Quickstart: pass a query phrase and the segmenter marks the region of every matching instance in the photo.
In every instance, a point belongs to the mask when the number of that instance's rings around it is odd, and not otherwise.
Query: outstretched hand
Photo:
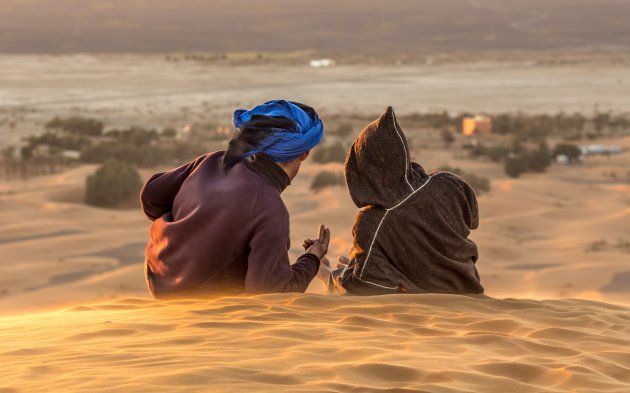
[[[310,253],[316,255],[320,260],[327,254],[330,241],[330,229],[325,227],[324,225],[320,225],[319,230],[318,239],[306,239],[303,244],[306,253]]]
[[[349,266],[350,260],[348,257],[343,256],[339,256],[338,259],[337,268],[341,268]]]
[[[333,274],[333,270],[349,266],[350,259],[344,256],[340,256],[335,268],[326,256],[320,259],[321,263],[318,271],[317,276],[323,283],[329,294],[343,294],[346,292],[341,283],[341,277]]]

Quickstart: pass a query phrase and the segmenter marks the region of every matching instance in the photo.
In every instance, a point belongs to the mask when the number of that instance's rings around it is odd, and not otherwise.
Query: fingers
[[[350,261],[350,259],[344,256],[339,256],[338,259],[339,264],[344,265],[348,265]]]
[[[319,230],[318,239],[322,245],[327,248],[330,242],[330,229],[326,227],[323,224],[319,226]]]
[[[330,240],[330,229],[325,227],[324,225],[320,225],[318,232],[318,239],[306,239],[303,243],[303,247],[307,252],[311,252],[317,255],[321,258],[328,252],[328,248]]]

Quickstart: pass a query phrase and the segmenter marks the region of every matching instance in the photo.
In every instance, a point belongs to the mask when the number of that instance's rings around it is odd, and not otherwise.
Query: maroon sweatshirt
[[[287,252],[290,240],[289,214],[279,194],[290,181],[282,169],[266,157],[259,158],[255,162],[241,161],[227,171],[223,169],[223,152],[216,152],[200,157],[194,161],[169,172],[155,174],[147,182],[141,192],[141,205],[147,217],[154,221],[150,229],[150,238],[146,251],[146,276],[151,293],[157,298],[162,297],[243,293],[304,292],[319,269],[319,260],[314,254],[303,254],[294,265],[290,264]]]

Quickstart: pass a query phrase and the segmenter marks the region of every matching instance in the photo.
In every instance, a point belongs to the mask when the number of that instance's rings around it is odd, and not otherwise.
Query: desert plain
[[[396,391],[471,392],[588,391],[627,392],[630,387],[630,166],[630,136],[583,142],[623,147],[625,154],[588,157],[579,165],[552,165],[545,173],[509,178],[499,164],[468,159],[455,147],[444,147],[437,136],[400,124],[413,145],[412,159],[433,170],[448,164],[491,179],[491,191],[479,196],[480,226],[471,236],[480,248],[479,271],[489,299],[446,295],[387,296],[362,299],[324,295],[323,286],[315,280],[305,295],[291,294],[162,303],[150,300],[143,277],[143,254],[149,223],[137,206],[124,209],[99,209],[82,204],[86,178],[97,166],[77,166],[56,174],[0,181],[0,313],[0,356],[7,367],[0,379],[0,391]],[[621,114],[630,107],[630,67],[622,60],[541,61],[523,54],[511,59],[437,59],[409,64],[345,64],[318,70],[303,64],[208,64],[192,61],[170,61],[159,55],[100,55],[44,56],[4,55],[0,57],[0,145],[5,146],[42,131],[43,124],[55,116],[78,115],[102,119],[108,126],[182,127],[208,118],[229,125],[231,110],[280,97],[305,102],[320,111],[325,123],[328,116],[379,115],[390,104],[400,114],[446,111],[482,113],[520,112],[540,113],[608,111]],[[351,229],[356,210],[344,186],[333,187],[314,193],[308,186],[320,170],[342,171],[341,163],[318,164],[307,160],[299,176],[283,195],[291,215],[292,234],[290,256],[297,258],[303,238],[314,236],[318,223],[332,228],[331,256],[347,255],[352,245]],[[166,167],[141,170],[144,179]],[[454,146],[466,141],[459,135]]]

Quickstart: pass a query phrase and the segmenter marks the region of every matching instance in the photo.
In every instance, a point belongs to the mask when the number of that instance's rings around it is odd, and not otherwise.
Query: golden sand
[[[0,343],[0,392],[282,391],[333,392],[630,392],[630,308],[585,300],[499,300],[440,295],[419,295],[361,298],[320,296],[320,282],[314,282],[307,295],[278,295],[169,303],[149,301],[141,267],[149,223],[138,210],[101,210],[81,204],[86,179],[96,166],[80,166],[60,174],[19,181],[0,181]],[[602,110],[625,108],[629,95],[620,81],[628,79],[628,67],[538,66],[523,64],[449,65],[427,71],[421,67],[338,67],[322,73],[308,68],[238,67],[233,69],[164,63],[148,59],[79,56],[47,58],[1,57],[0,74],[7,81],[7,103],[38,109],[14,114],[21,119],[15,130],[0,126],[4,143],[15,143],[55,115],[89,113],[117,126],[136,124],[152,127],[208,120],[208,113],[226,113],[237,105],[247,106],[270,96],[286,95],[309,103],[321,110],[335,111],[353,100],[352,111],[372,113],[392,104],[401,112],[441,110],[521,111],[591,111],[596,101]],[[579,166],[553,166],[544,174],[529,174],[515,180],[506,177],[501,165],[471,161],[443,147],[441,142],[418,139],[411,157],[430,170],[447,164],[492,179],[492,192],[480,196],[481,227],[471,235],[480,247],[479,271],[488,295],[499,298],[578,298],[630,304],[630,187],[625,181],[630,155],[591,157]],[[315,195],[308,186],[320,170],[342,171],[341,164],[318,165],[309,161],[284,195],[291,217],[293,261],[301,252],[302,239],[313,236],[318,224],[325,223],[332,228],[331,257],[347,254],[352,244],[351,226],[357,210],[344,188],[331,188]],[[242,78],[264,82],[243,102]],[[595,141],[630,148],[630,137]],[[90,304],[63,311],[42,312],[70,304]],[[32,75],[48,75],[31,90]],[[403,126],[412,142],[417,131]],[[488,76],[511,83],[488,83]],[[295,97],[296,86],[307,86]],[[154,170],[141,173],[147,179]]]
[[[0,357],[3,363],[0,378],[0,392],[103,392],[186,391],[250,392],[259,391],[322,392],[374,391],[403,392],[628,392],[630,387],[630,309],[586,300],[498,300],[449,295],[393,295],[367,298],[288,294],[198,301],[160,302],[133,298],[97,305],[76,307],[63,311],[0,318]]]

